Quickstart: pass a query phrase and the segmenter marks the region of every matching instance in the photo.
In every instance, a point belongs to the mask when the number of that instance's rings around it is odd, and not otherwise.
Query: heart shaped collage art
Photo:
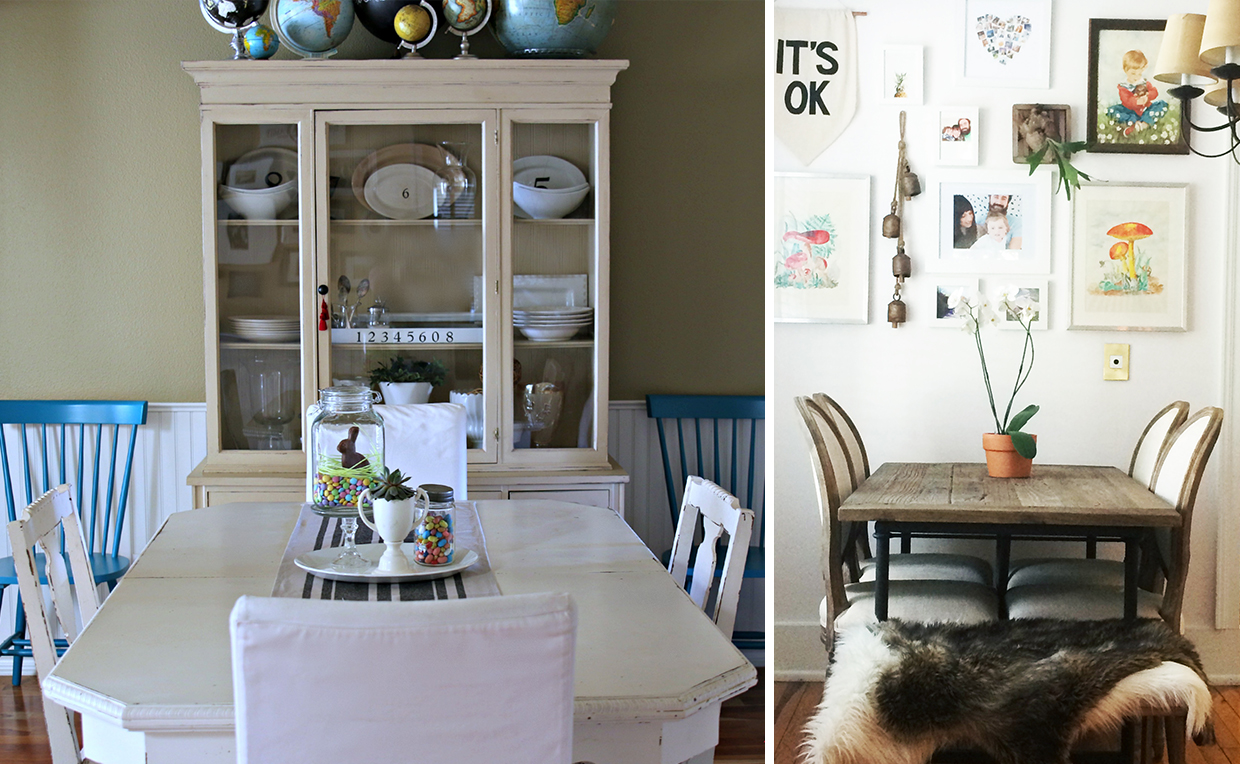
[[[999,63],[1005,65],[1012,60],[1021,50],[1022,44],[1028,40],[1031,30],[1031,22],[1028,17],[1017,15],[1004,20],[993,14],[985,14],[978,17],[975,29],[980,43],[991,56]]]

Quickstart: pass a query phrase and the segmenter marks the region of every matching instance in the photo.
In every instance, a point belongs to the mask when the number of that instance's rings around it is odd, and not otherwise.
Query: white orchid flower
[[[978,321],[970,314],[966,313],[963,317],[961,324],[961,327],[964,332],[971,334],[976,333],[978,329]]]
[[[949,309],[954,311],[963,304],[966,308],[969,307],[968,299],[965,293],[965,289],[962,287],[955,290],[949,295],[947,304]]]

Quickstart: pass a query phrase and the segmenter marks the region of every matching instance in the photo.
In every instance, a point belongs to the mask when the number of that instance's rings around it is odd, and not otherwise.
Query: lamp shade
[[[1213,107],[1225,107],[1227,103],[1227,84],[1223,83],[1205,93],[1203,99],[1207,104]],[[1240,104],[1240,82],[1237,82],[1233,88],[1232,95],[1233,103]]]
[[[1226,63],[1226,48],[1240,46],[1240,3],[1235,0],[1210,0],[1202,33],[1200,55],[1201,60],[1212,67]]]
[[[1199,55],[1206,16],[1199,14],[1174,14],[1167,20],[1154,72],[1154,79],[1175,85],[1187,84],[1201,87],[1217,81]]]

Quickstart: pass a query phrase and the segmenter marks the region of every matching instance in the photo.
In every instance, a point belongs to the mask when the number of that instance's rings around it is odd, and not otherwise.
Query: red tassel
[[[326,331],[329,326],[330,314],[325,299],[321,301],[321,308],[319,318],[319,325],[318,327],[319,331]]]

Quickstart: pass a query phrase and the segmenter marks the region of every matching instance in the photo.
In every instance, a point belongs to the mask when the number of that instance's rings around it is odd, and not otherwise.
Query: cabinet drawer
[[[542,500],[563,501],[604,508],[611,508],[611,491],[604,489],[594,490],[531,490],[527,491],[517,490],[510,490],[507,497],[512,500]]]
[[[250,490],[246,489],[234,490],[226,490],[208,489],[206,506],[216,506],[230,503],[249,502],[305,502],[305,492]]]

